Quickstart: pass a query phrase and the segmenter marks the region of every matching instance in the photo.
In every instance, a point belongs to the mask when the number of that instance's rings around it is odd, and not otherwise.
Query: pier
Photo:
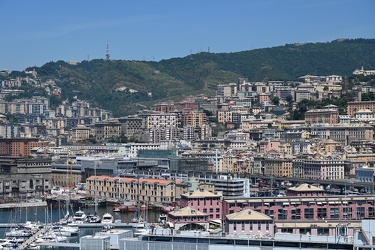
[[[21,249],[27,249],[28,246],[30,246],[30,244],[34,243],[36,239],[47,232],[52,227],[48,226],[46,226],[42,228],[30,237],[23,242],[19,247]]]
[[[150,225],[154,224],[152,223],[110,223],[106,224],[98,223],[85,223],[79,224],[71,223],[67,225],[69,226],[81,228],[103,228],[107,227],[116,228],[135,228],[145,226],[145,224]]]
[[[8,210],[16,208],[21,208],[38,207],[46,207],[47,205],[48,204],[44,201],[40,201],[42,202],[31,202],[13,203],[6,203],[0,204],[0,210]]]

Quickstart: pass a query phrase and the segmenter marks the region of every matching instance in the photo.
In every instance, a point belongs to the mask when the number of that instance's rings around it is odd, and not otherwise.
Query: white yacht
[[[44,241],[49,242],[67,242],[68,238],[66,236],[58,235],[54,232],[48,232],[41,236],[41,237]]]
[[[114,222],[114,220],[113,216],[109,213],[105,213],[102,217],[101,223],[104,224],[109,224]]]
[[[10,231],[5,233],[5,236],[8,237],[30,237],[32,235],[32,231],[27,229],[15,228]]]
[[[87,219],[87,214],[86,216],[85,212],[80,209],[79,210],[75,212],[73,217],[74,223],[85,223]]]
[[[78,235],[79,231],[79,228],[77,227],[66,226],[58,225],[54,225],[52,229],[56,234],[61,236],[65,236],[69,237]]]

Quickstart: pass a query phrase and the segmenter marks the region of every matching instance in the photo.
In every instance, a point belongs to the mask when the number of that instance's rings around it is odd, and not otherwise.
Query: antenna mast
[[[106,60],[110,60],[109,46],[109,44],[107,40],[106,54]]]

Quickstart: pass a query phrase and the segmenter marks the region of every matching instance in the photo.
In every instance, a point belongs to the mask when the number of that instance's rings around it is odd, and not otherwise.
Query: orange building
[[[313,110],[308,110],[305,114],[305,119],[306,123],[313,124],[318,123],[322,123],[337,124],[338,122],[339,113],[338,109],[311,109]]]
[[[375,101],[356,101],[354,102],[348,102],[347,105],[347,114],[351,116],[354,116],[356,112],[360,110],[367,109],[371,110],[373,113],[375,110]]]
[[[154,105],[153,104],[154,111],[157,111],[163,113],[170,113],[175,108],[174,103],[158,103]]]
[[[4,138],[0,139],[0,155],[9,156],[15,156],[17,157],[22,156],[20,157],[31,155],[31,149],[35,148],[36,147],[41,147],[48,146],[49,142],[40,142],[39,139],[35,138],[15,138],[9,139]]]
[[[207,119],[206,118],[206,114],[202,112],[191,111],[193,112],[186,113],[182,115],[183,125],[190,125],[194,127],[198,127],[206,123]]]

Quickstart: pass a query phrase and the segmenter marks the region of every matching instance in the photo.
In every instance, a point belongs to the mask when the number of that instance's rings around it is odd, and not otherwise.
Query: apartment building
[[[153,127],[149,129],[149,142],[152,143],[158,143],[165,140],[168,141],[175,140],[173,139],[178,139],[180,136],[180,130],[176,127],[172,126],[168,126],[166,127]]]
[[[340,159],[305,159],[303,165],[304,178],[310,179],[323,180],[331,180],[344,179],[345,177],[344,172],[345,174],[345,166],[350,163]]]
[[[264,169],[265,167],[264,174],[266,175],[273,176],[288,177],[292,177],[293,175],[293,163],[291,158],[265,158],[264,163]]]
[[[19,157],[31,155],[31,150],[36,147],[44,147],[49,145],[49,143],[47,142],[42,142],[38,140],[40,139],[34,138],[12,138],[8,139],[0,138],[0,155],[8,156],[12,156]]]
[[[258,102],[261,106],[264,102],[270,102],[271,98],[270,99],[270,94],[268,93],[262,93],[258,95]]]
[[[200,140],[206,140],[212,137],[212,130],[211,126],[207,124],[203,124],[200,128],[199,133]]]
[[[119,120],[109,120],[107,121],[106,121],[95,123],[94,128],[95,132],[95,136],[98,141],[105,140],[111,138],[116,138],[120,136],[121,134],[121,124],[117,121]]]
[[[223,98],[227,98],[229,97],[236,96],[237,94],[238,88],[236,83],[230,83],[228,84],[221,84],[217,86],[217,95]]]
[[[72,129],[71,134],[71,141],[74,142],[83,141],[89,138],[91,129],[90,128],[83,125],[78,125],[78,126]]]
[[[121,125],[121,130],[123,134],[127,137],[130,137],[135,135],[133,134],[139,133],[145,129],[146,127],[146,119],[136,116],[128,116],[126,117],[118,118],[118,120]]]
[[[236,155],[229,153],[227,153],[222,155],[221,163],[222,163],[221,167],[222,167],[221,171],[225,173],[233,173],[234,171],[234,166],[237,162],[238,158]]]
[[[177,127],[178,125],[178,119],[177,114],[173,113],[155,113],[157,114],[152,113],[154,114],[149,114],[147,117],[147,129],[153,128],[164,127]]]
[[[311,98],[311,92],[309,90],[303,89],[299,89],[295,91],[295,100],[297,103],[305,99],[308,100],[312,99]]]
[[[333,125],[323,124],[317,125],[319,124],[315,124],[310,127],[311,132],[310,133],[311,137],[322,139],[331,139],[336,141],[344,145],[348,145],[356,141],[365,141],[374,142],[374,132],[372,126],[365,124],[337,124]]]
[[[175,106],[174,107],[174,103],[158,103],[154,105],[153,104],[154,111],[156,111],[162,113],[169,113],[174,110]]]
[[[365,109],[372,110],[370,111],[375,112],[375,101],[356,101],[354,102],[348,102],[347,105],[347,115],[354,116],[357,111]]]
[[[233,121],[232,118],[233,112],[229,110],[218,110],[217,114],[218,122],[221,123],[225,124],[227,123],[231,123]]]
[[[336,124],[339,122],[338,117],[339,117],[339,113],[338,109],[334,109],[330,108],[328,109],[316,109],[308,110],[305,114],[305,119],[306,123],[310,124],[323,123]]]
[[[207,121],[206,114],[202,112],[194,111],[190,111],[192,112],[184,113],[182,115],[182,124],[183,126],[188,125],[195,127],[199,127],[206,123]]]

